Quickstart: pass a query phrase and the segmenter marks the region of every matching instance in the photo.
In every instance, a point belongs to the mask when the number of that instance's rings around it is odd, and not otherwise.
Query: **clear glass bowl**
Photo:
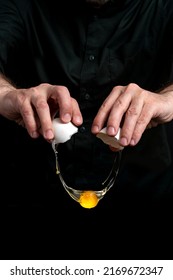
[[[104,182],[102,182],[101,190],[81,190],[73,188],[68,186],[64,180],[61,174],[60,168],[58,160],[58,146],[54,140],[52,142],[52,147],[55,154],[56,164],[56,174],[58,174],[61,182],[63,186],[66,191],[70,196],[73,199],[81,205],[82,207],[87,208],[91,208],[95,207],[98,203],[112,187],[114,184],[119,170],[122,152],[122,150],[115,152],[115,158],[110,172],[108,176]]]

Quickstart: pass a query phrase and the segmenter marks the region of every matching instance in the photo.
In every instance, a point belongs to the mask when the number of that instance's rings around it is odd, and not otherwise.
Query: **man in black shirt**
[[[10,150],[6,149],[1,158],[3,175],[6,184],[4,188],[8,191],[5,197],[10,205],[39,205],[61,207],[67,211],[83,211],[77,203],[70,199],[57,178],[55,170],[55,158],[50,142],[54,136],[52,129],[52,119],[57,113],[64,123],[71,121],[80,129],[69,141],[61,146],[58,152],[63,175],[67,184],[78,189],[99,187],[107,176],[112,166],[115,153],[95,135],[104,127],[107,126],[107,133],[111,136],[115,136],[121,125],[121,136],[120,143],[124,147],[118,176],[114,186],[93,211],[101,211],[111,214],[116,210],[129,212],[129,208],[145,207],[150,203],[166,203],[171,201],[173,190],[173,178],[171,154],[164,125],[173,119],[173,88],[171,81],[173,38],[173,0],[165,0],[83,1],[60,1],[34,0],[0,0],[0,69],[1,73],[0,84],[0,112],[2,116],[1,123],[6,135],[2,140],[3,149],[10,146]],[[17,187],[12,189],[12,182],[17,182]],[[25,183],[20,179],[21,173],[26,180]],[[5,119],[15,120],[13,124]],[[25,126],[26,130],[21,127]]]

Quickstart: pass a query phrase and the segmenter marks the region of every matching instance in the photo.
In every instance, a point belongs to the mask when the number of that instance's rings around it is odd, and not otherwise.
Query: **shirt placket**
[[[99,42],[99,38],[98,34],[99,30],[98,18],[96,16],[92,16],[90,19],[88,26],[86,37],[85,48],[83,58],[83,62],[81,74],[80,79],[80,104],[81,108],[83,108],[87,109],[87,108],[91,102],[94,102],[94,84],[98,66],[98,62]],[[84,124],[82,130],[83,131],[85,131],[84,127],[85,125],[85,121],[84,119]]]

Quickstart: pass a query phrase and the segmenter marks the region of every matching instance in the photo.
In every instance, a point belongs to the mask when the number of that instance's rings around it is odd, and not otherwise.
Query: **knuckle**
[[[27,90],[26,90],[24,94],[25,94],[25,100],[28,100],[30,103],[32,100],[36,102],[41,96],[40,90],[40,86],[36,86],[38,87],[32,87]]]
[[[35,87],[31,87],[28,91],[31,96],[36,96],[36,98],[39,94],[39,90],[40,92],[39,87],[39,86]]]
[[[102,110],[100,111],[105,111],[107,109],[108,105],[108,99],[106,98],[102,104],[100,108]]]
[[[134,83],[130,83],[127,87],[128,89],[133,91],[134,90],[139,89],[139,86],[138,85]]]
[[[73,103],[78,105],[78,103],[76,99],[72,97],[71,99]]]
[[[138,111],[136,107],[131,107],[127,110],[126,115],[129,116],[137,116],[138,115]]]
[[[31,115],[31,111],[29,110],[30,109],[24,106],[21,108],[21,112],[24,118],[26,118],[30,116]]]
[[[119,108],[123,108],[124,107],[123,102],[121,99],[122,98],[118,98],[116,101],[116,106]]]
[[[67,94],[68,92],[68,91],[67,87],[58,85],[59,86],[54,86],[58,93],[63,94]]]
[[[116,90],[121,91],[123,87],[124,86],[118,86],[120,85],[113,87],[113,92],[118,91]]]
[[[42,93],[44,92],[39,90],[42,88],[47,87],[47,84],[45,83],[39,86],[30,88],[29,91],[31,98],[31,102],[33,103],[36,110],[43,109],[47,108],[48,106],[47,101],[45,99],[45,95]]]
[[[39,100],[36,100],[35,106],[36,110],[43,109],[47,109],[48,107],[48,105],[46,101],[42,99],[37,99]]]
[[[136,126],[142,126],[146,123],[146,119],[144,115],[143,117],[142,117],[138,119],[136,124],[138,125]]]

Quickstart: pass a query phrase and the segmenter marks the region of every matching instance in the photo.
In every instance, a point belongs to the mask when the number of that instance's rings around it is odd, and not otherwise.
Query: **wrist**
[[[0,75],[0,115],[4,115],[5,102],[5,98],[7,94],[11,91],[12,91],[16,89],[1,73]]]

